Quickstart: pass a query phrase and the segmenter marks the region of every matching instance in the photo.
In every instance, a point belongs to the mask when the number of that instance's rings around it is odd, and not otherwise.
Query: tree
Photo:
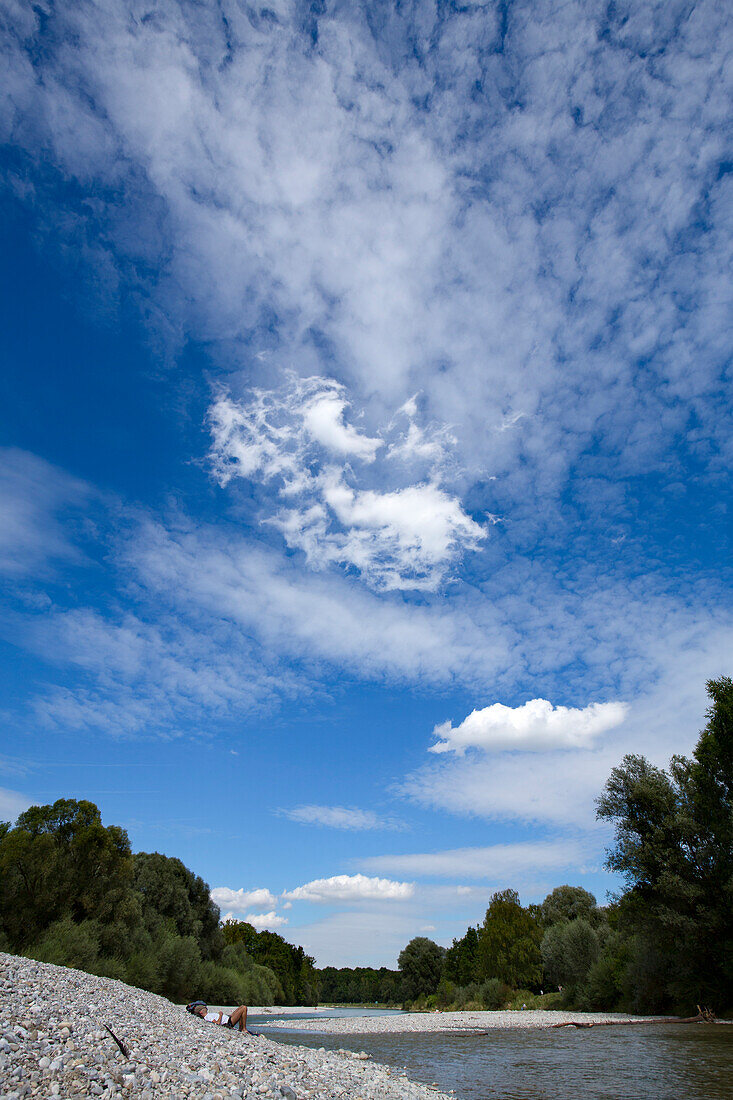
[[[401,952],[398,959],[398,965],[403,981],[403,994],[406,1000],[411,1001],[421,996],[429,996],[436,993],[442,974],[445,950],[426,937],[414,937]]]
[[[541,951],[546,980],[553,986],[561,985],[573,989],[585,981],[593,965],[599,958],[604,940],[603,936],[583,916],[574,920],[558,922],[550,926],[544,934],[541,945]]]
[[[225,944],[219,928],[220,911],[211,898],[208,883],[184,866],[181,860],[156,853],[137,853],[134,857],[134,884],[143,901],[143,915],[150,932],[157,933],[165,923],[180,936],[193,936],[204,958],[218,958]]]
[[[227,944],[243,944],[252,959],[274,972],[282,988],[282,1003],[294,1005],[314,1005],[318,1003],[319,994],[318,979],[313,958],[305,953],[302,947],[289,944],[281,936],[268,930],[258,932],[247,922],[229,920],[222,926],[223,938]]]
[[[445,973],[447,978],[460,986],[465,986],[477,980],[477,965],[479,933],[477,928],[469,927],[464,935],[460,940],[454,939],[451,947],[446,951],[445,966]]]
[[[568,921],[580,918],[593,922],[597,913],[597,905],[595,896],[582,888],[567,885],[563,885],[554,889],[551,893],[547,895],[539,908],[541,922],[547,928],[562,921]]]
[[[725,677],[706,684],[711,703],[706,715],[708,721],[691,758],[673,757],[668,773],[649,764],[644,757],[629,755],[612,773],[597,804],[598,817],[616,823],[615,847],[608,853],[608,867],[625,875],[628,890],[619,909],[627,927],[637,935],[639,952],[654,979],[648,981],[649,999],[645,1007],[690,1009],[699,1002],[721,1008],[730,1004],[733,985],[733,680]]]
[[[518,894],[509,889],[492,896],[479,937],[478,948],[478,970],[480,979],[495,978],[514,988],[538,988],[542,977],[542,963],[539,945],[541,930],[535,917],[521,906]]]
[[[78,923],[88,918],[102,923],[114,920],[117,907],[123,904],[132,887],[132,860],[126,831],[116,826],[103,827],[98,807],[91,802],[61,799],[51,805],[33,806],[19,816],[15,827],[0,837],[0,921],[9,941],[16,949],[32,942],[54,922],[68,917]]]

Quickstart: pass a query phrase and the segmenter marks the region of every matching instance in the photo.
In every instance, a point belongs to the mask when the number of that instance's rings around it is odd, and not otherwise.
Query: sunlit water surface
[[[733,1100],[733,1026],[717,1025],[647,1024],[586,1029],[496,1029],[482,1035],[460,1035],[407,1033],[388,1035],[329,1035],[267,1028],[265,1020],[253,1022],[254,1028],[279,1041],[332,1049],[364,1050],[381,1063],[406,1070],[412,1079],[438,1084],[443,1091],[454,1090],[458,1100],[686,1100]],[[357,1010],[348,1015],[365,1015]]]

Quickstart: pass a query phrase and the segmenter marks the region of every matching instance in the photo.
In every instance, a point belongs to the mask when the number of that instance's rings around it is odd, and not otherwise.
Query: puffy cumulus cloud
[[[360,874],[354,875],[339,875],[324,879],[314,880],[283,894],[284,898],[294,901],[303,901],[325,903],[335,902],[386,901],[405,901],[413,896],[415,888],[413,883],[394,881],[389,879],[370,877]]]
[[[545,699],[533,699],[518,707],[512,708],[499,703],[474,711],[455,729],[449,721],[436,726],[432,734],[441,739],[428,750],[434,753],[452,752],[460,756],[469,748],[478,748],[487,751],[536,751],[590,747],[598,735],[621,724],[629,710],[625,703],[592,703],[582,709],[554,706]]]
[[[264,510],[265,519],[280,530],[289,547],[303,551],[310,566],[321,569],[332,562],[354,568],[375,587],[434,589],[463,551],[476,550],[487,532],[463,510],[459,499],[439,485],[446,467],[449,438],[446,428],[418,426],[416,399],[405,402],[384,433],[392,439],[376,479],[388,483],[423,472],[428,480],[380,488],[365,486],[363,465],[371,466],[384,440],[361,433],[343,418],[348,405],[344,387],[334,380],[316,377],[299,380],[291,376],[288,387],[279,391],[256,390],[248,401],[236,403],[227,395],[220,395],[208,413],[213,439],[211,455],[215,477],[224,486],[235,476],[277,483],[275,499],[268,498]]]
[[[288,924],[288,918],[276,913],[275,910],[267,913],[250,913],[245,915],[243,919],[257,930],[273,930],[284,926]]]
[[[225,909],[232,913],[242,914],[252,907],[265,909],[277,905],[277,899],[266,887],[247,891],[242,888],[235,890],[225,887],[218,887],[211,890],[211,898],[220,908]],[[272,916],[271,912],[268,916]]]
[[[325,455],[327,461],[336,458],[372,462],[383,443],[381,439],[367,437],[344,419],[349,406],[344,386],[332,379],[317,377],[301,379],[290,374],[287,386],[279,390],[254,390],[247,401],[236,402],[228,393],[220,393],[207,413],[212,436],[211,459],[213,471],[222,487],[234,477],[252,478],[257,476],[266,481],[280,478],[284,494],[296,492],[311,479],[310,466]]]
[[[555,827],[595,828],[595,802],[612,770],[627,753],[642,753],[657,766],[666,767],[673,753],[690,754],[706,708],[705,681],[725,674],[725,656],[733,645],[733,632],[723,616],[710,614],[692,623],[686,613],[665,618],[666,630],[639,622],[640,636],[647,638],[648,656],[653,659],[654,672],[643,676],[644,689],[636,687],[626,719],[598,747],[535,752],[530,757],[520,753],[506,753],[484,758],[473,754],[444,756],[407,776],[399,786],[400,793],[421,805],[463,815],[508,822],[539,823]]]
[[[337,806],[304,805],[281,811],[285,816],[294,821],[305,824],[312,824],[350,831],[398,830],[404,827],[401,823],[390,818],[381,817],[372,811]]]
[[[502,882],[511,877],[535,872],[556,871],[566,868],[580,869],[594,848],[587,840],[568,838],[492,845],[484,847],[464,848],[427,853],[370,857],[359,862],[367,870],[428,877],[453,877],[457,875],[468,878]]]

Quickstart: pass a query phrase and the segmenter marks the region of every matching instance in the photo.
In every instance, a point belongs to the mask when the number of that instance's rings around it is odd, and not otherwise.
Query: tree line
[[[177,859],[157,853],[132,853],[126,831],[117,826],[103,826],[99,809],[92,802],[62,799],[49,806],[33,806],[19,816],[14,827],[0,822],[0,949],[122,980],[181,1002],[197,998],[220,1004],[316,1003],[317,992],[312,958],[271,931],[258,932],[247,922],[220,923],[220,911],[211,898],[208,884]]]
[[[403,998],[417,1007],[491,1008],[536,1003],[535,996],[544,991],[543,1004],[554,1003],[579,1009],[691,1014],[697,1005],[706,1005],[720,1014],[733,1009],[733,681],[726,677],[706,683],[710,702],[704,727],[691,758],[673,756],[667,771],[654,766],[641,756],[629,754],[611,774],[597,802],[597,817],[615,825],[615,842],[607,857],[607,867],[624,875],[626,889],[607,906],[599,907],[594,896],[581,888],[564,885],[552,891],[540,905],[522,906],[515,890],[494,893],[481,925],[469,928],[447,951],[422,936],[412,940],[399,956]]]

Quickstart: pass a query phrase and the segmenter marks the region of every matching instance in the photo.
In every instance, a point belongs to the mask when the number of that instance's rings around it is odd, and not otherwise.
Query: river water
[[[281,1042],[336,1049],[366,1050],[375,1060],[405,1070],[412,1079],[438,1084],[443,1091],[454,1090],[458,1100],[733,1100],[733,1026],[719,1025],[646,1024],[588,1029],[494,1029],[483,1035],[424,1034],[332,1035],[271,1029],[253,1020],[254,1028]]]

